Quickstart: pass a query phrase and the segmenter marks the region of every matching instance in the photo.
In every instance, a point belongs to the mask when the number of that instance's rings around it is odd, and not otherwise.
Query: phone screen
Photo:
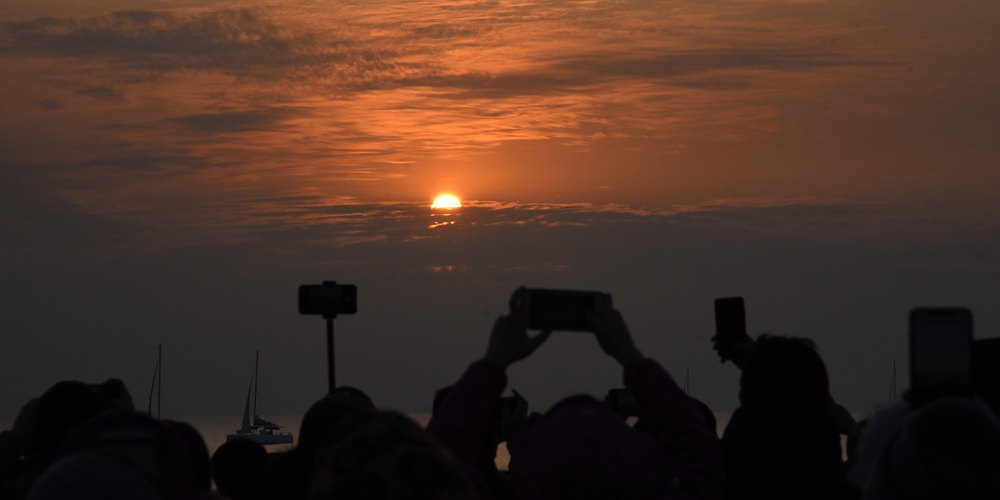
[[[299,313],[304,314],[354,314],[357,310],[356,298],[358,288],[354,285],[325,285],[303,285],[299,287]]]
[[[972,317],[969,310],[956,308],[957,309],[915,309],[910,316],[910,356],[911,388],[928,388],[958,386],[967,386],[971,381],[971,363]]]
[[[719,298],[714,301],[715,309],[716,335],[712,340],[718,342],[734,342],[742,340],[747,336],[746,332],[744,302],[743,297],[732,297],[730,298]]]
[[[526,299],[527,303],[528,327],[534,329],[545,329],[579,331],[590,331],[590,326],[586,319],[586,313],[595,310],[601,293],[595,292],[567,291],[532,289],[527,291]]]

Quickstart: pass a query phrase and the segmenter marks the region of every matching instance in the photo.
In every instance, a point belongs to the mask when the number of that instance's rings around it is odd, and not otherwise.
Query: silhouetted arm
[[[486,481],[477,465],[477,458],[489,427],[490,419],[496,403],[506,386],[507,378],[504,370],[490,361],[481,360],[472,364],[449,392],[428,425],[428,431],[450,451],[466,473],[480,498],[485,499],[491,495]]]
[[[660,445],[668,460],[668,467],[664,474],[673,479],[672,485],[675,489],[665,498],[690,499],[722,499],[724,494],[725,477],[721,446],[696,407],[677,385],[667,372],[654,360],[646,358],[625,367],[625,387],[633,393],[639,405],[639,417],[644,432],[648,434]]]
[[[428,425],[428,431],[444,445],[454,455],[468,475],[481,499],[490,497],[489,488],[477,464],[480,448],[485,441],[493,411],[506,385],[507,380],[505,370],[509,365],[528,356],[547,339],[552,331],[544,331],[534,337],[528,337],[525,326],[519,320],[521,315],[513,314],[499,317],[494,325],[487,350],[482,360],[473,363],[447,395]]]
[[[635,345],[620,313],[612,309],[605,309],[588,314],[588,320],[602,349],[624,367],[624,386],[633,393],[639,405],[639,419],[645,432],[660,446],[668,460],[662,475],[671,479],[671,490],[665,495],[664,499],[722,499],[724,494],[725,475],[720,444],[698,409],[677,385],[671,377],[656,361],[644,357]]]

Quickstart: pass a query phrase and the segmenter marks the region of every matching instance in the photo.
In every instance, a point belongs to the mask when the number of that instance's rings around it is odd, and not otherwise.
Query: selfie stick
[[[335,378],[334,342],[334,330],[333,321],[336,317],[336,314],[331,314],[327,315],[323,315],[327,323],[327,346],[328,372],[329,392],[333,392],[336,387]]]
[[[357,286],[353,285],[337,285],[336,281],[325,281],[320,285],[300,285],[299,290],[299,313],[307,315],[322,315],[327,324],[327,345],[328,379],[329,391],[332,392],[336,388],[334,348],[334,321],[338,314],[353,314],[357,312],[356,301]]]

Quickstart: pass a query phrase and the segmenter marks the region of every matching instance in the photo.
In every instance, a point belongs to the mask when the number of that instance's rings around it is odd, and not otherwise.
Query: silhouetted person
[[[339,387],[312,405],[304,416],[300,428],[297,447],[280,455],[267,467],[254,489],[253,498],[259,500],[287,500],[305,499],[314,471],[317,451],[328,442],[329,437],[344,420],[351,416],[374,408],[373,401],[362,391],[352,387]]]
[[[71,430],[111,406],[95,387],[78,381],[64,381],[56,384],[39,397],[38,402],[34,407],[31,422],[30,437],[25,447],[24,469],[27,474],[39,474],[47,468],[56,450]]]
[[[874,465],[866,482],[863,499],[868,500],[929,500],[944,499],[983,500],[1000,498],[1000,422],[984,402],[964,397],[949,397],[929,402],[919,409],[907,413],[901,425],[893,431],[891,424],[876,442],[866,435],[862,450],[865,460]]]
[[[92,385],[105,399],[111,407],[121,409],[136,410],[131,396],[122,380],[111,378],[100,384],[94,384]]]
[[[339,387],[312,405],[304,416],[299,433],[298,448],[313,456],[326,442],[328,438],[336,429],[339,424],[352,415],[376,408],[374,402],[363,392],[355,387]]]
[[[146,414],[128,410],[111,409],[100,413],[70,431],[53,457],[53,464],[36,482],[28,497],[33,499],[148,498],[181,499],[195,499],[204,497],[208,492],[197,487],[188,448],[180,434],[169,424],[155,419]],[[129,486],[123,490],[122,482],[126,482]]]
[[[99,453],[78,453],[57,462],[41,477],[26,499],[31,500],[166,500],[164,494],[140,471],[121,461]]]
[[[38,398],[30,401],[23,406],[11,430],[0,433],[0,498],[19,498],[25,495],[37,476],[50,465],[53,455],[71,430],[103,410],[110,408],[131,408],[131,397],[121,380],[109,379],[101,384],[87,384],[75,381],[58,382]]]
[[[23,497],[30,487],[33,477],[26,473],[23,460],[27,445],[30,438],[32,423],[34,416],[34,410],[39,400],[35,398],[26,403],[21,409],[11,429],[0,432],[0,499],[13,499]]]
[[[263,445],[250,439],[234,439],[220,446],[212,457],[211,461],[212,473],[219,492],[233,500],[245,500],[249,499],[255,482],[267,465],[268,453]]]
[[[699,410],[705,422],[707,427],[713,436],[715,436],[718,440],[717,421],[714,413],[708,405],[701,401],[695,398],[689,398]]]
[[[744,370],[747,365],[756,354],[756,344],[753,339],[746,335],[741,340],[729,341],[713,338],[714,343],[713,348],[719,355],[722,362],[731,360],[740,370]],[[835,402],[831,397],[828,408],[829,418],[837,428],[839,433],[851,439],[860,439],[862,430],[860,425],[856,422],[850,412]]]
[[[629,427],[618,413],[607,405],[592,398],[573,398],[563,401],[508,443],[512,483],[518,499],[641,499],[722,498],[723,476],[721,450],[696,406],[687,398],[669,375],[654,361],[645,357],[638,351],[620,314],[608,307],[586,317],[601,348],[624,367],[625,387],[634,393],[645,432]],[[521,290],[516,291],[511,301],[511,314],[499,317],[493,328],[485,357],[471,365],[447,396],[427,427],[457,458],[472,481],[480,498],[490,498],[490,492],[476,464],[482,435],[488,427],[494,403],[506,387],[506,367],[530,355],[549,337],[550,330],[530,338],[522,321]]]
[[[845,481],[846,471],[841,455],[839,431],[831,416],[831,399],[827,372],[813,342],[807,339],[778,337],[762,335],[755,344],[755,354],[746,361],[740,381],[740,406],[733,414],[722,438],[726,467],[727,499],[732,500],[757,499],[765,500],[836,499],[855,498],[861,493]]]
[[[317,457],[317,469],[309,497],[312,500],[400,500],[423,499],[446,500],[473,500],[474,495],[468,481],[454,457],[426,431],[409,418],[397,412],[385,411],[370,411],[348,419],[329,439]]]
[[[202,436],[194,427],[187,423],[171,420],[163,420],[163,422],[170,426],[179,434],[186,444],[189,454],[190,463],[195,479],[195,484],[204,491],[210,491],[212,486],[212,482],[210,458],[207,446]]]
[[[528,425],[527,402],[514,390],[516,404],[514,408],[503,408],[501,404],[502,398],[498,397],[495,402],[489,425],[481,439],[482,443],[479,449],[477,465],[493,497],[502,499],[512,498],[514,494],[507,475],[496,467],[496,458],[498,446],[519,434]],[[432,409],[432,415],[436,412],[454,386],[448,386],[435,392]]]

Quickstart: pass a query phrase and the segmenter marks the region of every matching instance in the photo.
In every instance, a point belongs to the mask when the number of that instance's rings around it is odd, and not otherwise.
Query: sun
[[[452,195],[441,195],[435,198],[431,206],[432,209],[442,209],[446,210],[460,208],[462,207],[460,200],[456,197]]]

